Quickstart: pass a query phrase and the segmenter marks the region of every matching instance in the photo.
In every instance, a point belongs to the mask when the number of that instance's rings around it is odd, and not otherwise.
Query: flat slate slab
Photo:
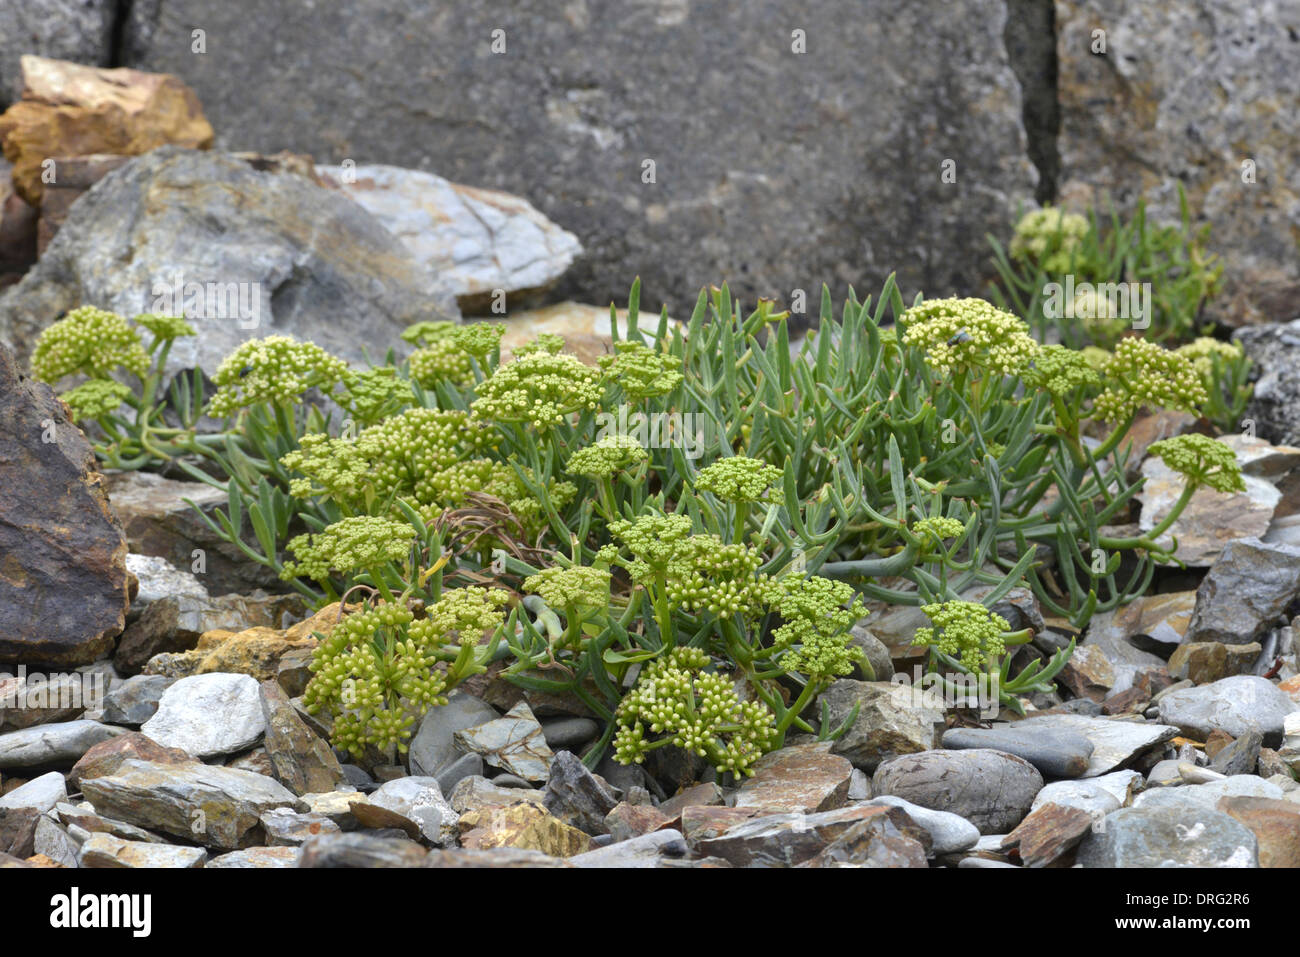
[[[1155,724],[1077,715],[1060,714],[1029,718],[1017,723],[1016,728],[1053,728],[1082,734],[1092,742],[1093,749],[1088,768],[1080,777],[1086,778],[1096,777],[1115,770],[1134,757],[1152,747],[1171,739],[1179,734],[1179,729],[1171,725]]]

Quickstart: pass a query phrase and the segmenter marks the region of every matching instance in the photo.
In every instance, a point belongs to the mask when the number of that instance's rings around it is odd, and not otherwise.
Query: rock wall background
[[[1227,259],[1227,287],[1214,316],[1230,325],[1293,319],[1300,290],[1300,131],[1300,0],[954,0],[822,0],[793,9],[777,0],[511,0],[357,0],[344,10],[300,0],[132,0],[29,0],[0,9],[0,101],[14,97],[18,55],[23,52],[177,74],[196,91],[224,149],[311,153],[319,163],[389,164],[424,170],[456,182],[517,193],[579,239],[585,251],[553,296],[597,303],[623,299],[633,275],[643,275],[643,301],[688,309],[699,286],[726,279],[748,299],[767,294],[789,304],[794,289],[872,290],[895,268],[907,294],[978,293],[989,273],[985,232],[1005,234],[1020,204],[1052,201],[1081,204],[1110,195],[1125,209],[1145,195],[1157,216],[1177,215],[1176,183],[1185,183],[1194,212],[1213,224],[1212,245]],[[1105,31],[1106,53],[1094,53],[1095,30]],[[1242,163],[1253,162],[1255,182],[1242,182]],[[654,183],[641,181],[646,160],[654,160]],[[951,161],[956,182],[943,181],[944,161]],[[801,29],[807,52],[791,51]],[[494,29],[506,50],[492,52]]]

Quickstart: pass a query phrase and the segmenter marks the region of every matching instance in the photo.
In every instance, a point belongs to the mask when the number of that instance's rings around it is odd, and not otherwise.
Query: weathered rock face
[[[0,140],[6,156],[14,163],[13,180],[21,196],[34,205],[39,205],[45,192],[47,158],[94,154],[138,155],[167,143],[196,148],[211,146],[213,132],[193,91],[174,76],[123,69],[103,69],[35,56],[22,56],[23,97],[0,117]],[[57,161],[53,171],[57,182]]]
[[[195,88],[217,128],[243,148],[311,151],[321,162],[374,161],[433,170],[449,179],[520,194],[580,239],[590,255],[563,280],[562,291],[599,303],[623,299],[634,276],[644,278],[643,301],[688,311],[700,286],[726,278],[749,304],[760,294],[788,300],[796,287],[815,297],[819,282],[873,287],[895,268],[905,291],[941,295],[976,286],[988,256],[970,237],[1005,231],[1019,201],[1031,200],[1036,178],[1025,152],[1020,87],[1008,64],[1002,35],[1007,16],[1003,0],[825,2],[792,14],[777,0],[648,4],[635,9],[580,0],[558,8],[541,0],[508,4],[364,0],[345,18],[325,17],[305,6],[280,10],[276,31],[265,29],[265,11],[250,0],[213,6],[200,0],[134,2],[126,32],[127,64],[179,74]],[[211,57],[190,54],[192,23],[202,23]],[[737,63],[718,60],[719,43],[747,54]],[[941,179],[945,159],[956,162],[956,183]],[[492,53],[493,30],[503,30],[505,52]],[[358,62],[367,64],[362,80],[350,72]],[[808,52],[791,52],[801,36]],[[434,58],[430,70],[410,68]]]
[[[1293,303],[1291,315],[1285,317],[1287,321],[1236,331],[1233,338],[1242,345],[1254,364],[1256,378],[1254,393],[1245,415],[1254,421],[1257,434],[1270,441],[1289,444],[1300,442],[1300,319],[1293,316],[1300,308]]]
[[[1185,635],[1185,642],[1217,642],[1244,644],[1258,638],[1282,617],[1285,610],[1300,592],[1300,548],[1282,545],[1268,545],[1255,538],[1244,538],[1227,544],[1218,560],[1198,587],[1195,611]]]
[[[21,57],[26,54],[68,60],[90,65],[107,66],[110,59],[114,17],[120,5],[113,0],[24,0],[0,7],[0,109],[18,99],[22,93]]]
[[[497,290],[511,295],[501,305],[519,301],[514,294],[537,293],[551,286],[583,251],[576,237],[547,219],[527,201],[507,193],[459,185],[427,172],[378,165],[354,168],[319,167],[320,174],[375,216],[386,228],[404,242],[419,262],[444,277],[464,310],[480,313],[490,311]]]
[[[401,331],[413,321],[458,316],[455,302],[439,279],[415,262],[408,250],[357,203],[294,174],[263,172],[236,157],[165,146],[108,174],[78,201],[39,263],[0,300],[0,335],[28,348],[34,336],[62,311],[87,302],[125,314],[182,310],[200,334],[177,341],[168,364],[169,371],[198,366],[211,373],[227,353],[248,339],[277,334],[311,340],[346,359],[361,360],[363,346],[397,342]]]
[[[1171,0],[1134,4],[1119,0],[1057,0],[1062,197],[1086,201],[1094,189],[1107,192],[1124,206],[1145,195],[1152,217],[1178,221],[1178,181],[1185,183],[1191,209],[1212,224],[1211,249],[1225,256],[1225,291],[1212,305],[1214,317],[1232,325],[1292,319],[1300,292],[1300,262],[1295,253],[1295,234],[1300,225],[1300,179],[1295,168],[1300,142],[1293,119],[1300,107],[1300,50],[1295,43],[1296,9],[1292,2],[1261,4],[1240,0],[1208,4],[1194,0]],[[1106,53],[1093,53],[1094,31],[1105,30]],[[1245,182],[1243,163],[1253,164],[1253,182]]]
[[[129,759],[113,774],[82,781],[83,792],[99,814],[213,847],[233,849],[262,841],[259,816],[270,809],[295,805],[294,795],[266,775],[197,763],[173,766]]]
[[[237,547],[217,538],[186,500],[191,500],[209,515],[216,509],[225,507],[228,499],[225,493],[201,482],[169,479],[153,473],[132,471],[110,473],[106,476],[111,507],[122,523],[132,553],[164,558],[179,569],[190,570],[199,576],[210,595],[222,595],[234,592],[245,593],[257,587],[271,589],[282,586],[274,572],[247,560]]]
[[[125,565],[126,543],[122,530],[112,513],[88,443],[49,388],[22,373],[13,354],[0,343],[0,663],[75,665],[91,662],[111,648],[113,637],[122,631],[128,600],[128,580]]]
[[[0,287],[15,280],[36,260],[37,210],[25,201],[14,189],[12,181],[12,164],[0,157]]]

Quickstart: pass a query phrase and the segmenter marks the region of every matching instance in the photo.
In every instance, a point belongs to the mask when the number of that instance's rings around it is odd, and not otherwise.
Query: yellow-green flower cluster
[[[1087,217],[1076,214],[1068,214],[1058,208],[1047,207],[1024,214],[1017,226],[1008,250],[1013,259],[1037,263],[1048,274],[1062,274],[1070,271],[1072,254],[1091,228]]]
[[[681,560],[684,553],[689,554],[692,549],[685,543],[691,535],[692,527],[690,519],[683,515],[646,512],[631,521],[621,520],[611,523],[609,529],[612,536],[626,547],[633,554],[633,560],[625,565],[634,581],[645,581],[665,574],[670,565]]]
[[[617,732],[614,742],[616,760],[624,764],[643,763],[647,751],[670,744],[705,758],[721,773],[752,775],[752,765],[772,743],[776,727],[772,713],[759,701],[741,701],[730,681],[725,676],[703,670],[711,664],[708,655],[700,649],[681,647],[648,664],[633,690],[622,699],[616,711]]]
[[[965,531],[965,526],[960,520],[949,517],[928,517],[914,521],[910,529],[914,535],[923,539],[932,538],[941,541],[958,537]]]
[[[299,440],[299,448],[281,457],[281,464],[287,469],[301,473],[307,477],[290,479],[290,495],[303,499],[316,495],[326,495],[341,504],[354,504],[362,498],[365,489],[373,480],[371,464],[361,452],[357,439],[333,438],[324,433],[308,433]]]
[[[102,379],[92,379],[59,396],[70,408],[73,421],[93,420],[116,410],[132,393],[130,388],[114,380]]]
[[[350,375],[345,380],[345,392],[339,399],[341,405],[348,410],[361,425],[373,424],[414,403],[415,399],[410,383],[398,376],[397,370],[389,366],[370,369]]]
[[[1105,421],[1114,422],[1123,421],[1143,406],[1147,406],[1196,413],[1209,397],[1197,370],[1189,359],[1147,340],[1130,337],[1120,341],[1105,368],[1107,387],[1094,403],[1094,413]]]
[[[724,617],[740,613],[752,615],[759,611],[764,594],[765,576],[757,575],[763,559],[760,551],[741,544],[727,544],[715,535],[694,535],[682,541],[679,553],[667,568],[666,593],[670,606],[693,612],[703,612]]]
[[[980,603],[959,600],[923,605],[922,610],[931,620],[935,627],[918,629],[913,639],[912,645],[935,645],[941,653],[960,660],[967,669],[975,673],[990,662],[996,664],[1006,650],[1004,634],[1011,629],[1006,619],[992,612]]]
[[[426,389],[444,381],[461,388],[472,386],[474,379],[472,358],[482,360],[496,349],[505,330],[504,324],[479,322],[462,325],[446,322],[426,322],[408,328],[402,337],[412,336],[409,340],[423,342],[423,347],[414,352],[408,360],[412,378]]]
[[[773,631],[774,646],[781,652],[779,663],[786,670],[802,673],[811,680],[821,682],[852,672],[854,664],[863,658],[862,649],[848,643],[854,623],[866,615],[866,609],[860,600],[854,599],[854,588],[847,583],[814,576],[787,576],[767,584],[765,597],[770,606],[785,622]]]
[[[298,561],[285,563],[281,578],[307,577],[317,581],[326,581],[334,570],[341,573],[378,568],[390,562],[404,562],[408,557],[416,532],[409,524],[380,517],[360,516],[342,519],[318,533],[299,535],[289,541],[287,547]]]
[[[432,388],[441,382],[447,382],[462,389],[473,383],[473,368],[470,356],[450,336],[438,339],[412,353],[408,360],[411,378],[425,388]]]
[[[1190,360],[1205,381],[1209,381],[1213,374],[1213,359],[1216,355],[1225,362],[1239,360],[1245,355],[1242,344],[1225,342],[1209,337],[1199,337],[1192,342],[1175,349],[1176,353]]]
[[[182,317],[153,314],[141,314],[134,317],[134,322],[150,331],[156,342],[167,341],[182,337],[193,336],[197,334],[193,327]]]
[[[39,379],[53,385],[66,376],[83,372],[93,378],[106,379],[119,368],[140,377],[144,376],[150,365],[149,357],[142,345],[138,332],[120,315],[90,306],[83,306],[68,312],[66,316],[45,329],[37,338],[31,361],[33,373]]]
[[[539,595],[551,608],[561,609],[574,608],[603,609],[608,606],[610,598],[610,574],[608,570],[582,566],[549,567],[524,580],[523,589],[527,592]]]
[[[404,753],[414,724],[433,706],[446,705],[446,679],[437,668],[437,631],[429,619],[415,621],[411,610],[398,604],[379,604],[374,608],[345,616],[318,645],[309,668],[314,674],[304,693],[304,707],[314,715],[326,709],[334,718],[331,739],[334,745],[360,757],[367,744],[383,749],[395,746]]]
[[[263,402],[278,404],[299,400],[311,387],[327,391],[348,375],[347,363],[310,342],[300,342],[285,336],[271,336],[245,342],[223,360],[212,379],[219,389],[209,404],[208,413],[214,416],[231,416],[243,408]]]
[[[1149,448],[1149,454],[1158,456],[1167,467],[1183,475],[1196,484],[1207,486],[1219,492],[1245,492],[1245,486],[1235,452],[1226,444],[1201,434],[1194,433],[1177,436],[1153,443]]]
[[[615,344],[615,354],[602,356],[598,360],[606,380],[621,387],[625,395],[634,400],[644,398],[665,395],[677,387],[683,379],[681,359],[674,355],[657,351],[639,342],[621,341]]]
[[[761,500],[772,485],[781,480],[783,470],[758,460],[743,456],[732,456],[718,460],[700,471],[695,480],[695,490],[711,492],[724,501],[735,503],[751,503]]]
[[[562,423],[567,415],[582,410],[596,410],[602,396],[598,371],[567,354],[531,353],[501,366],[476,389],[478,397],[472,404],[475,413],[482,418],[504,422],[529,423],[539,430],[547,430]]]
[[[479,359],[485,358],[497,348],[507,328],[502,323],[474,322],[459,326],[451,338],[467,353]]]
[[[543,352],[549,354],[558,354],[564,347],[565,341],[562,336],[552,333],[539,333],[532,341],[513,349],[514,356],[519,357],[538,352]]]
[[[610,476],[619,471],[633,469],[647,461],[648,453],[642,445],[630,436],[608,435],[592,444],[574,452],[568,461],[566,471],[571,474],[597,478]]]
[[[422,346],[451,337],[459,327],[458,323],[447,320],[434,320],[417,322],[407,327],[400,335],[403,340],[414,345]]]
[[[1028,326],[1016,316],[978,298],[951,298],[926,301],[906,311],[903,318],[906,329],[904,341],[907,345],[925,349],[927,364],[943,374],[950,374],[955,369],[981,369],[1005,375],[1015,374],[1035,356],[1039,346],[1028,333]]]
[[[1076,389],[1100,386],[1100,376],[1083,352],[1070,349],[1060,345],[1047,345],[1039,348],[1033,358],[1031,363],[1022,373],[1022,378],[1029,384],[1062,398],[1072,396]]]
[[[427,625],[428,635],[438,642],[477,645],[488,638],[504,625],[505,617],[504,609],[510,599],[508,593],[500,589],[469,586],[444,591],[441,598],[426,609],[424,621]]]

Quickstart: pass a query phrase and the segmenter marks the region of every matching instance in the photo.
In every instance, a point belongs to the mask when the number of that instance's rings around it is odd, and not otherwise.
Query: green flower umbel
[[[566,465],[566,471],[570,474],[596,478],[609,477],[620,471],[631,470],[648,460],[648,454],[645,448],[633,438],[617,435],[610,435],[574,452]]]
[[[814,684],[822,685],[850,672],[863,657],[862,649],[849,644],[853,624],[867,614],[865,606],[854,598],[853,585],[815,576],[788,576],[768,584],[766,597],[771,607],[785,622],[773,632],[774,644],[780,654],[779,661],[782,668],[803,674]]]
[[[1009,249],[1010,256],[1018,261],[1039,264],[1047,274],[1062,274],[1070,271],[1072,254],[1089,231],[1090,226],[1087,218],[1077,214],[1068,214],[1057,208],[1047,207],[1026,213],[1017,225]]]
[[[1028,333],[1028,326],[1014,315],[978,298],[928,300],[908,310],[902,318],[906,328],[904,343],[925,350],[927,364],[945,376],[956,370],[985,370],[1004,375],[1015,374],[1033,358],[1039,347]]]
[[[624,394],[633,400],[669,394],[682,380],[682,360],[677,356],[653,350],[642,343],[622,341],[615,344],[616,354],[601,356],[598,361],[606,380],[620,385]]]
[[[222,361],[212,380],[219,388],[209,405],[209,414],[216,416],[232,416],[243,408],[263,402],[278,404],[298,401],[311,387],[327,391],[347,375],[347,363],[310,342],[300,342],[285,336],[272,336],[267,338],[245,342]]]
[[[977,672],[990,663],[995,665],[1006,651],[1005,636],[1011,629],[1005,618],[990,611],[983,604],[967,601],[949,601],[922,606],[922,610],[931,620],[935,627],[917,629],[912,645],[934,645],[941,653],[960,660],[963,665],[972,672]]]
[[[1100,376],[1083,352],[1070,349],[1060,345],[1049,345],[1038,348],[1030,364],[1021,375],[1027,383],[1060,398],[1068,398],[1078,390],[1100,386]]]
[[[546,604],[557,609],[603,609],[608,606],[610,597],[610,574],[608,570],[581,566],[549,567],[525,579],[523,586],[524,591],[539,595]]]
[[[1130,337],[1121,340],[1104,369],[1108,388],[1095,401],[1094,414],[1109,422],[1122,422],[1143,406],[1196,413],[1208,400],[1208,395],[1197,369],[1187,357],[1167,350],[1148,340]]]
[[[326,581],[334,570],[344,574],[360,570],[376,570],[391,562],[401,563],[407,560],[416,532],[409,524],[378,517],[362,516],[343,519],[312,535],[300,535],[291,540],[287,547],[298,560],[285,564],[281,577],[287,579],[303,576],[319,581]]]
[[[1149,454],[1158,456],[1168,468],[1187,477],[1190,483],[1206,486],[1222,493],[1245,492],[1245,485],[1235,453],[1228,445],[1201,434],[1185,434],[1153,443],[1149,448]]]
[[[578,411],[596,409],[602,396],[598,372],[571,355],[539,352],[526,355],[499,367],[490,377],[477,386],[478,397],[472,404],[475,414],[483,419],[532,424],[537,430],[547,430],[561,424],[567,415]]]
[[[621,700],[615,715],[618,730],[614,742],[616,760],[624,764],[642,763],[650,750],[669,745],[683,748],[709,760],[721,774],[753,775],[752,765],[764,752],[775,735],[774,715],[759,701],[741,701],[728,677],[703,670],[711,664],[706,652],[693,648],[677,648],[647,666],[634,689]]]
[[[113,380],[92,379],[59,396],[63,401],[67,403],[72,413],[73,421],[93,420],[116,410],[132,393],[128,387]]]
[[[758,460],[742,456],[731,456],[717,461],[701,470],[695,480],[695,490],[711,492],[721,500],[731,503],[752,503],[764,499],[771,487],[782,479],[781,469]]]
[[[83,373],[93,378],[106,379],[119,369],[143,377],[150,365],[149,355],[142,346],[138,332],[120,315],[90,306],[83,306],[69,312],[66,316],[43,331],[37,339],[31,361],[33,372],[37,378],[53,385],[66,376]]]

